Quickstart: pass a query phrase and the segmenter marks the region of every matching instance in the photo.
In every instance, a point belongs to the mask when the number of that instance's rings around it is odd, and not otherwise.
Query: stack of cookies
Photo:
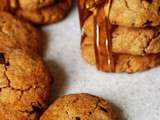
[[[82,30],[82,40],[81,45],[83,58],[90,64],[96,64],[98,69],[107,72],[127,72],[131,73],[145,70],[156,66],[160,64],[160,31],[159,27],[160,23],[160,1],[158,0],[98,0],[79,0],[79,8],[80,18]]]
[[[27,20],[35,24],[48,24],[60,21],[61,20],[68,14],[68,12],[71,8],[72,4],[71,0],[1,0],[0,9],[0,10],[4,10],[13,13],[15,15]]]

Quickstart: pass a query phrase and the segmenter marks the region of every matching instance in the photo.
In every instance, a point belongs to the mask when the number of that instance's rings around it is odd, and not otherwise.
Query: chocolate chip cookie
[[[21,20],[6,12],[0,12],[0,49],[21,48],[20,49],[27,51],[34,51],[38,53],[41,51],[41,35],[40,31],[35,28],[30,24]]]
[[[57,22],[63,19],[67,14],[71,8],[72,4],[71,0],[59,0],[57,1],[52,5],[35,10],[27,10],[19,9],[16,11],[16,15],[25,19],[35,24],[47,24]]]
[[[141,55],[156,54],[160,53],[160,27],[152,28],[154,27],[146,28],[130,28],[119,26],[114,26],[113,30],[112,31],[112,51],[115,53],[121,53],[135,55]],[[94,20],[93,16],[90,16],[85,22],[83,28],[83,32],[84,36],[91,38],[89,39],[94,39]],[[90,41],[88,42],[92,42],[94,41]],[[88,41],[83,41],[86,42]]]
[[[156,26],[160,25],[160,1],[158,0],[113,0],[112,5],[110,11],[110,21],[114,24],[123,26],[134,27],[141,27],[152,26]],[[107,10],[106,8],[106,12],[108,12]]]
[[[48,105],[48,101],[50,94],[51,85],[52,81],[49,73],[47,68],[42,59],[38,55],[34,53],[30,53],[23,51],[19,49],[13,49],[15,50],[7,51],[1,51],[0,49],[0,119],[3,120],[38,120],[39,116],[47,106]]]
[[[141,27],[152,26],[156,26],[160,25],[160,1],[158,0],[111,0],[111,5],[110,9],[106,8],[108,7],[105,7],[106,14],[110,13],[109,14],[109,18],[112,24],[113,24],[130,27]],[[97,6],[99,6],[99,3],[103,2],[106,0],[82,0],[82,2],[81,2],[82,4],[81,5],[85,4],[84,8],[85,7],[88,9],[92,9],[92,10]],[[106,6],[107,6],[108,2],[107,0],[106,1]],[[83,2],[85,2],[86,3],[82,3]]]
[[[160,65],[160,54],[151,54],[143,56],[138,55],[122,54],[113,53],[114,68],[114,72],[126,72],[131,73],[143,71],[157,66]],[[96,64],[96,55],[95,53],[93,39],[87,38],[85,38],[82,43],[81,47],[82,53],[82,57],[90,64]],[[108,66],[104,66],[104,70],[107,72],[109,72],[109,68]],[[101,51],[101,55],[106,58],[106,56],[104,54],[105,51]]]
[[[113,112],[111,105],[106,101],[103,99],[99,97],[87,94],[71,94],[73,95],[68,95],[61,97],[52,104],[48,109],[42,116],[40,119],[41,120],[115,120],[115,116],[116,116]]]

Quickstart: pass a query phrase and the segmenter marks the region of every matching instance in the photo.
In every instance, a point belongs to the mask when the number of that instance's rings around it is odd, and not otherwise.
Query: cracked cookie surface
[[[110,11],[110,20],[113,24],[130,27],[141,27],[152,26],[156,26],[160,25],[160,1],[158,0],[113,0],[112,5]],[[107,8],[106,11],[107,13]]]
[[[152,28],[130,28],[118,26],[114,26],[112,33],[112,51],[115,53],[119,53],[135,55],[142,55],[155,54],[159,54],[160,52],[160,27]],[[84,33],[89,39],[93,39],[94,37],[94,20],[93,16],[90,16],[85,22],[83,27]],[[93,40],[87,40],[83,42],[91,42],[92,45]]]
[[[57,2],[52,5],[39,9],[35,10],[28,10],[18,9],[16,12],[16,13],[18,16],[23,18],[33,23],[38,24],[47,24],[57,22],[63,19],[67,14],[71,8],[72,4],[72,0],[58,0]]]
[[[48,104],[48,100],[50,95],[51,83],[52,81],[50,76],[48,70],[43,61],[37,54],[31,53],[30,54],[18,49],[15,50],[9,51],[0,51],[0,119],[6,120],[10,119],[11,120],[38,120],[39,116],[47,106]]]
[[[28,23],[21,20],[15,17],[8,13],[4,12],[0,12],[0,40],[1,44],[0,45],[0,49],[21,48],[20,49],[27,51],[34,51],[38,53],[42,52],[41,51],[41,35],[39,30],[38,30]]]
[[[68,95],[61,97],[52,104],[48,109],[42,116],[40,119],[41,120],[114,120],[115,116],[113,113],[111,105],[106,101],[99,97],[82,93],[84,94],[76,94]]]

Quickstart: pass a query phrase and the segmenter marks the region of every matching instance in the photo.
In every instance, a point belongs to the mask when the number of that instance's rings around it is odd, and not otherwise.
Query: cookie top
[[[112,0],[111,7],[112,8],[108,9],[109,8],[105,7],[106,14],[109,12],[109,18],[112,24],[121,25],[119,26],[134,27],[141,27],[152,26],[156,26],[160,25],[160,1],[158,0]],[[91,8],[95,7],[97,4],[101,4],[100,3],[99,1],[89,0],[82,0],[82,2],[85,1],[86,3],[85,7],[93,9]],[[101,3],[103,4],[105,3],[103,2]],[[105,5],[107,6],[107,4]],[[109,11],[107,10],[111,10]]]
[[[160,27],[152,28],[130,28],[118,26],[114,26],[113,28],[112,35],[112,50],[114,53],[118,53],[136,55],[141,55],[156,54],[160,53]],[[90,16],[85,22],[83,27],[83,31],[86,36],[92,39],[93,39],[94,29],[94,20],[93,16]]]
[[[160,25],[160,1],[158,0],[113,0],[110,12],[110,21],[114,24],[123,26],[134,27],[141,27],[152,26],[156,26]],[[107,13],[107,8],[106,11]]]
[[[71,94],[73,95],[69,95],[61,97],[52,104],[48,109],[42,116],[40,119],[41,120],[114,120],[114,116],[112,110],[111,105],[106,101],[101,98],[92,95],[86,94]]]
[[[56,1],[54,0],[18,0],[16,4],[17,7],[15,8],[20,7],[21,9],[28,10],[34,10],[47,6],[51,5]]]
[[[0,32],[0,42],[1,40],[0,49],[2,49],[19,48],[27,51],[31,51],[40,52],[41,50],[41,34],[39,30],[38,30],[28,23],[21,20],[17,18],[6,12],[0,12],[0,27],[1,31]]]
[[[28,10],[18,9],[16,12],[17,16],[21,17],[35,24],[47,24],[57,22],[63,19],[67,14],[71,8],[72,4],[71,0],[59,0],[55,2],[55,4],[49,6],[36,10]]]
[[[25,52],[19,49],[15,49],[17,50],[5,51],[0,51],[0,104],[0,119],[7,120],[12,117],[12,120],[37,120],[41,112],[47,107],[50,94],[51,84],[52,81],[47,68],[42,59],[36,54],[32,52],[32,53]]]

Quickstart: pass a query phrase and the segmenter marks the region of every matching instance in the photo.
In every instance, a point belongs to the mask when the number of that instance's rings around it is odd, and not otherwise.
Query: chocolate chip
[[[33,110],[32,113],[42,114],[41,113],[43,112],[41,108],[36,106],[32,106]]]
[[[93,112],[89,112],[89,115],[93,114],[91,113]]]
[[[5,64],[5,60],[4,53],[0,53],[0,64]]]
[[[132,23],[131,26],[135,26],[135,23]]]
[[[152,21],[147,20],[144,24],[144,26],[152,26]]]
[[[76,117],[76,120],[80,120],[80,117]]]
[[[102,111],[107,113],[108,111],[108,110],[102,107],[99,108],[102,110]]]
[[[75,117],[74,120],[81,120],[80,117]]]

